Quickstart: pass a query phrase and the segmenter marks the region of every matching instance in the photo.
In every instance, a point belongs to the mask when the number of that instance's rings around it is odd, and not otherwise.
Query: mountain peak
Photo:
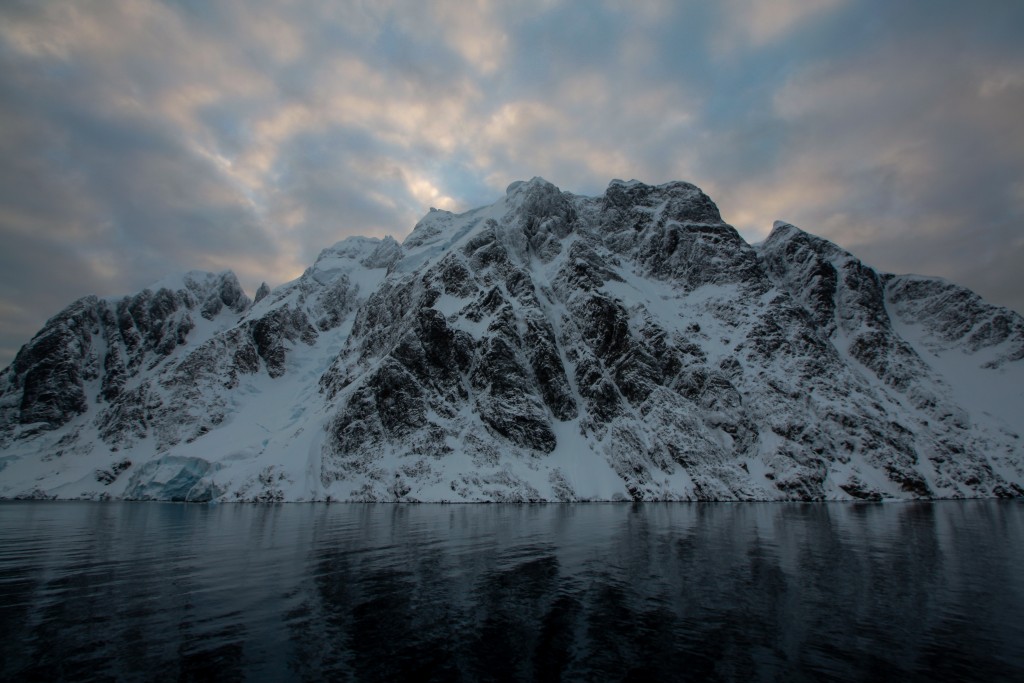
[[[615,179],[611,181],[605,191],[604,200],[608,207],[632,212],[645,211],[680,223],[689,224],[723,225],[723,221],[717,206],[698,186],[682,181],[673,181],[659,185],[652,186],[637,180],[623,181]]]
[[[209,318],[218,314],[225,306],[234,313],[242,313],[250,306],[251,301],[244,291],[235,273],[230,270],[212,272],[197,270],[191,270],[183,273],[166,276],[142,290],[158,294],[162,291],[169,291],[177,295],[181,292],[187,292],[201,308],[203,317]],[[192,305],[186,300],[184,305]],[[112,302],[120,300],[115,297]]]
[[[184,289],[189,290],[198,295],[206,293],[213,288],[219,287],[222,282],[238,282],[237,277],[233,271],[227,270],[216,272],[197,270],[190,270],[185,272],[169,274],[156,281],[144,288],[154,292],[164,289],[175,291]]]
[[[540,176],[535,176],[529,180],[520,180],[514,181],[507,186],[506,191],[506,195],[510,196],[520,191],[535,188],[554,189],[552,190],[559,191],[556,186]]]
[[[340,266],[342,262],[353,262],[362,264],[366,267],[386,267],[388,263],[388,255],[400,252],[401,248],[398,242],[392,236],[386,236],[382,238],[357,236],[349,236],[339,241],[319,254],[314,265],[317,270],[329,270]],[[384,264],[370,266],[365,263],[379,263]]]
[[[83,299],[50,320],[0,376],[0,496],[215,500],[481,501],[870,499],[1024,495],[1024,453],[1016,425],[1024,399],[1024,321],[950,284],[882,275],[831,243],[780,220],[765,243],[751,247],[724,221],[712,199],[694,184],[613,180],[599,197],[573,195],[538,177],[513,183],[492,205],[464,212],[430,211],[405,240],[350,237],[324,250],[301,278],[261,294],[251,308],[232,274],[186,274],[167,287],[115,300]]]

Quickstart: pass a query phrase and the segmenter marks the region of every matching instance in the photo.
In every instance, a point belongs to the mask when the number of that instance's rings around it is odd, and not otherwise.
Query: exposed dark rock
[[[500,435],[520,446],[545,452],[553,450],[556,444],[555,436],[542,404],[538,398],[524,368],[521,364],[513,342],[500,333],[484,338],[470,377],[471,384],[476,393],[476,406],[482,421]]]
[[[885,282],[886,296],[895,316],[909,323],[921,325],[926,332],[928,345],[936,350],[956,348],[961,345],[973,354],[988,349],[1000,348],[994,358],[986,360],[988,368],[996,368],[1008,363],[1024,360],[1024,320],[1009,310],[986,303],[976,294],[960,286],[935,278],[906,275],[886,277]]]
[[[264,299],[266,296],[270,294],[270,289],[266,282],[262,282],[255,294],[254,303],[257,303]]]
[[[265,362],[268,374],[272,377],[278,377],[285,373],[286,346],[285,342],[301,341],[308,345],[314,344],[318,336],[316,331],[310,323],[304,311],[285,306],[271,312],[250,324],[251,335],[258,354]]]
[[[11,367],[14,381],[12,389],[20,393],[20,411],[19,420],[22,424],[43,423],[51,427],[60,426],[88,408],[84,385],[85,380],[96,375],[97,369],[91,365],[96,361],[90,352],[93,335],[98,331],[99,321],[96,314],[97,301],[96,297],[87,297],[78,301],[60,314],[49,320],[43,330],[17,354]]]
[[[558,345],[552,327],[542,318],[532,317],[527,320],[527,353],[540,393],[548,407],[558,420],[569,420],[575,418],[578,412],[559,352]]]

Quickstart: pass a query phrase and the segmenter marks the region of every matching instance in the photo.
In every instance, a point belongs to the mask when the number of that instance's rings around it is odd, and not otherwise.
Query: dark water
[[[442,680],[1024,680],[1024,503],[976,501],[885,505],[812,504],[370,505],[199,506],[144,503],[0,503],[0,679],[228,680],[396,680],[414,678]]]

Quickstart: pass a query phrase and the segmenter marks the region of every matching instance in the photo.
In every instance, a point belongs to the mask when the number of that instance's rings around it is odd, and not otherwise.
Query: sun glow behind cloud
[[[263,279],[274,285],[296,276],[325,247],[350,234],[403,236],[430,206],[459,211],[494,201],[511,180],[541,175],[570,191],[599,194],[613,176],[659,182],[680,178],[702,185],[749,240],[762,239],[774,219],[786,219],[852,248],[879,267],[948,275],[1005,304],[1024,309],[1021,226],[1024,215],[1024,51],[1016,34],[1024,13],[1016,3],[987,3],[983,10],[945,2],[890,3],[848,0],[600,3],[459,1],[166,3],[153,0],[117,0],[100,4],[57,1],[0,7],[0,231],[6,242],[0,290],[0,363],[61,307],[83,293],[116,294],[137,290],[171,270],[233,268],[250,291]]]

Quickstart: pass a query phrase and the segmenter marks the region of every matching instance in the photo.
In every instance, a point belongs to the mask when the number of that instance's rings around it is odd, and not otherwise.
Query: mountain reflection
[[[368,505],[201,506],[144,504],[29,503],[0,505],[0,673],[4,679],[284,680],[734,680],[1001,679],[1024,677],[1023,505],[1014,502],[972,501],[889,505],[812,504]]]

